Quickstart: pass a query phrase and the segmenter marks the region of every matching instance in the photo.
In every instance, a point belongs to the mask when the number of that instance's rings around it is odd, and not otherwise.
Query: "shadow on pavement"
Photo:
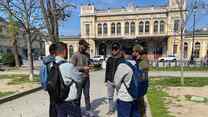
[[[99,107],[100,106],[104,104],[107,104],[107,98],[106,97],[102,97],[97,99],[96,99],[91,102],[92,110],[95,116],[93,117],[99,117],[100,110],[97,110]],[[85,107],[81,107],[83,108],[81,109],[85,111]],[[84,115],[83,117],[85,117]]]

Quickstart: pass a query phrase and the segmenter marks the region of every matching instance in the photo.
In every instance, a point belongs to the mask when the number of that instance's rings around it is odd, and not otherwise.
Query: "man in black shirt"
[[[108,109],[107,115],[111,115],[113,114],[115,110],[113,98],[114,96],[115,87],[113,82],[114,80],[114,75],[118,65],[122,59],[121,56],[120,52],[120,48],[119,44],[116,43],[112,45],[112,56],[108,58],[108,59],[106,63],[105,81],[107,88],[107,92],[109,103],[109,111]]]

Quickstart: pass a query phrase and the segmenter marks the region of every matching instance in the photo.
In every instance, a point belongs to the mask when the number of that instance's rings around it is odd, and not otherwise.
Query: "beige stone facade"
[[[183,56],[184,60],[189,60],[191,56],[192,50],[192,45],[194,48],[194,55],[196,60],[203,60],[207,55],[208,57],[208,32],[206,31],[204,32],[197,32],[196,35],[194,42],[194,45],[193,42],[193,38],[192,34],[188,34],[185,36],[184,37],[184,44],[183,46],[184,50],[184,54]],[[167,54],[175,54],[178,58],[180,55],[180,41],[181,39],[179,35],[177,36],[173,36],[169,37],[168,42],[168,49]],[[175,48],[174,46],[175,44]]]
[[[75,39],[69,38],[65,38],[64,42],[68,43],[68,46],[72,45],[75,52],[78,47],[78,39],[85,39],[90,42],[90,52],[91,56],[97,55],[101,55],[108,56],[111,54],[111,46],[113,43],[117,43],[121,46],[125,45],[132,46],[136,44],[142,44],[147,51],[149,59],[153,60],[157,60],[158,57],[163,56],[171,55],[175,54],[179,60],[180,56],[180,27],[181,23],[180,18],[180,14],[176,0],[169,0],[169,4],[162,6],[138,7],[131,5],[125,8],[110,9],[102,10],[96,9],[95,5],[89,5],[91,4],[81,6],[80,13],[80,30],[81,36]],[[195,36],[195,40],[194,43],[197,55],[196,59],[203,59],[207,55],[208,45],[208,32],[203,32],[203,34],[198,32]],[[184,52],[184,59],[189,59],[191,55],[192,51],[192,34],[184,34]],[[186,7],[186,2],[183,5],[184,12],[183,12],[185,19],[186,13],[185,11]]]
[[[70,59],[70,58],[74,53],[78,51],[79,43],[79,41],[81,38],[77,36],[63,36],[65,37],[61,37],[61,41],[67,44],[68,50],[68,59]],[[86,40],[90,45],[90,46],[89,50],[88,50],[91,56],[94,56],[95,54],[94,55],[95,51],[94,53],[95,49],[95,44],[93,40]],[[49,53],[49,47],[51,43],[52,42],[46,42],[46,52],[47,54],[46,55],[50,54]]]

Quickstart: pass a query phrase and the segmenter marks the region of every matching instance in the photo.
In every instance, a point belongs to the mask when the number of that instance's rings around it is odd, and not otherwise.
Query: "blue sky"
[[[123,6],[125,7],[130,3],[134,4],[138,6],[156,5],[164,5],[168,3],[168,0],[70,0],[71,2],[77,6],[77,8],[73,10],[72,17],[70,18],[66,21],[61,23],[60,30],[60,35],[66,35],[64,36],[75,35],[79,35],[80,33],[80,21],[79,17],[80,11],[80,5],[86,4],[90,2],[94,4],[98,9],[116,8],[123,7]],[[201,11],[197,14],[196,21],[196,28],[207,27],[208,27],[208,10],[205,12],[201,13]],[[191,16],[187,26],[188,28],[186,29],[192,29],[193,19]],[[189,5],[193,0],[187,0]],[[208,4],[208,0],[202,0],[200,1],[204,1]]]

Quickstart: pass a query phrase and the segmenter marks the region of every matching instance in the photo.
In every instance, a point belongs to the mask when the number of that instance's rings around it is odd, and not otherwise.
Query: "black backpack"
[[[51,68],[48,76],[48,80],[47,89],[51,98],[51,102],[52,101],[55,103],[60,103],[64,101],[68,96],[69,90],[70,92],[70,86],[74,83],[73,79],[72,81],[69,85],[65,85],[61,73],[59,69],[59,66],[64,63],[67,63],[64,61],[62,61],[58,63],[54,62],[53,63],[52,67]]]

